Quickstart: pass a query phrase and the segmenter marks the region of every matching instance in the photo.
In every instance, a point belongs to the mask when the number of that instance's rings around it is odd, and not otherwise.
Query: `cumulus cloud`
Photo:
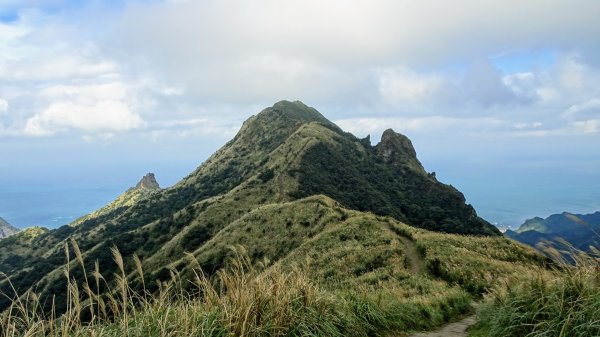
[[[0,93],[11,102],[11,110],[4,114],[2,135],[48,136],[65,132],[85,133],[92,138],[142,128],[145,124],[144,119],[136,110],[145,103],[139,97],[137,83],[125,77],[121,68],[113,61],[101,54],[95,43],[89,40],[72,38],[77,35],[75,27],[38,11],[33,11],[26,9],[16,22],[10,24],[0,23]]]
[[[33,136],[44,136],[66,131],[71,130],[77,130],[85,132],[96,132],[125,131],[141,127],[144,123],[141,117],[137,114],[131,111],[129,107],[122,102],[116,101],[100,101],[91,105],[84,105],[68,101],[51,103],[49,107],[40,113],[35,115],[27,120],[24,130],[25,134]]]
[[[247,2],[237,0],[172,3],[131,6],[115,29],[114,52],[128,58],[133,54],[141,55],[154,70],[173,80],[180,80],[198,95],[206,94],[202,98],[234,101],[247,99],[245,92],[264,99],[272,99],[271,93],[294,95],[304,92],[307,99],[322,100],[324,96],[335,97],[340,90],[350,97],[361,97],[373,68],[401,65],[409,68],[436,67],[461,58],[480,58],[501,52],[548,45],[565,50],[581,49],[594,51],[600,46],[596,38],[600,33],[594,22],[600,5],[587,1],[564,2],[558,1],[537,1],[507,3],[503,1],[467,2],[459,4],[428,1],[413,2],[385,0],[371,1],[287,1],[283,3],[271,0]],[[496,87],[493,91],[480,99],[494,102],[509,99],[510,91],[499,97]],[[532,13],[544,19],[532,25]],[[488,81],[487,86],[500,84]]]
[[[420,73],[408,68],[399,68],[389,68],[379,71],[379,83],[378,87],[380,95],[385,102],[394,105],[400,105],[409,104],[415,106],[421,105],[428,102],[435,103],[445,103],[456,102],[459,98],[460,93],[458,87],[442,75],[433,73]]]
[[[478,59],[472,66],[463,80],[465,102],[471,102],[485,106],[504,105],[516,102],[517,97],[505,84],[502,80],[500,71],[494,67],[491,63],[483,59]]]
[[[487,121],[500,120],[519,129],[491,123],[504,132],[554,129],[596,119],[592,116],[567,119],[561,114],[571,108],[599,97],[600,77],[594,55],[600,55],[600,26],[595,24],[600,3],[582,0],[567,3],[557,0],[506,3],[502,1],[443,3],[428,0],[416,2],[385,0],[367,1],[261,0],[250,3],[239,0],[129,2],[117,9],[98,3],[78,5],[68,11],[44,10],[67,4],[61,0],[48,7],[39,1],[11,2],[10,7],[19,10],[19,19],[10,23],[0,23],[0,95],[11,103],[10,117],[4,121],[26,134],[49,135],[67,131],[93,132],[92,124],[105,131],[123,132],[142,128],[157,133],[185,129],[209,133],[196,127],[194,121],[217,119],[228,125],[237,123],[266,105],[282,99],[300,99],[327,112],[335,119],[362,118],[405,118],[435,125],[450,125],[453,120]],[[502,55],[524,55],[548,49],[557,57],[552,63],[526,65],[517,70],[502,67]],[[121,123],[111,111],[103,115],[97,110],[105,105],[120,113]],[[99,119],[99,123],[86,123],[78,119],[80,114]],[[544,120],[544,127],[532,126],[538,120]],[[168,121],[184,121],[176,127]],[[531,22],[533,13],[542,19]]]
[[[341,0],[323,2],[316,0],[294,0],[283,3],[273,0],[261,0],[250,3],[239,0],[211,1],[193,1],[181,3],[158,3],[148,6],[131,6],[122,21],[119,32],[125,41],[152,53],[152,57],[161,56],[191,63],[195,58],[188,59],[190,54],[197,56],[197,60],[217,59],[231,57],[233,53],[246,49],[251,53],[276,50],[289,55],[311,55],[318,59],[348,63],[387,62],[391,60],[414,64],[436,61],[445,62],[448,57],[510,50],[521,47],[529,48],[550,41],[566,49],[598,47],[597,37],[600,29],[590,24],[595,22],[599,5],[592,1],[574,1],[567,3],[557,0],[547,1],[539,0],[507,3],[503,1],[440,3],[436,1],[422,1],[416,2],[385,0],[368,1],[362,0],[349,2]],[[143,41],[134,39],[153,37],[158,44],[170,47],[165,49],[145,45]],[[532,25],[532,13],[544,18]],[[173,50],[181,50],[185,53],[169,53]],[[168,31],[162,27],[172,27]]]
[[[7,101],[1,98],[0,99],[0,114],[1,114],[7,111],[9,106]]]
[[[406,67],[398,68],[388,68],[379,72],[379,92],[384,102],[406,109],[407,103],[413,110],[421,108],[438,109],[451,106],[455,112],[468,107],[483,108],[523,103],[527,100],[526,96],[519,93],[520,88],[514,86],[515,79],[521,79],[517,76],[509,76],[503,80],[503,74],[486,59],[477,59],[461,76],[448,71],[428,72],[418,72]]]

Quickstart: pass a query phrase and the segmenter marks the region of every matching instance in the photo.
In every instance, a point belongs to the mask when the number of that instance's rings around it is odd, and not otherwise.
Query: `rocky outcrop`
[[[161,189],[153,173],[148,173],[137,183],[135,187],[131,187],[109,204],[95,211],[76,220],[67,226],[76,227],[88,220],[106,215],[120,208],[132,206],[142,199],[161,190]]]
[[[410,168],[421,173],[426,174],[426,172],[418,159],[417,160],[416,152],[409,138],[404,135],[395,132],[391,129],[386,129],[382,135],[380,143],[375,146],[377,154],[382,158],[384,162],[396,166],[402,166]]]
[[[155,175],[152,173],[148,173],[141,179],[135,187],[137,189],[141,189],[156,190],[161,188],[155,178]]]
[[[7,221],[0,217],[0,238],[4,238],[15,234],[20,231],[19,230],[8,223]]]

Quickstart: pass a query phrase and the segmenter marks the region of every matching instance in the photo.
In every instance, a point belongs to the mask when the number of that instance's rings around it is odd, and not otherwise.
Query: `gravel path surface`
[[[476,320],[474,315],[465,318],[460,321],[448,324],[435,331],[422,333],[416,333],[408,337],[466,337],[467,335],[466,330],[471,326],[475,324]]]

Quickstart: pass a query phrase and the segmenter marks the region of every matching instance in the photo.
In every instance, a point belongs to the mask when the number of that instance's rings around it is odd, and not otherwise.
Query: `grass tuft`
[[[479,322],[474,328],[470,336],[484,336],[513,337],[526,336],[531,337],[554,336],[600,336],[600,260],[597,255],[588,255],[582,252],[573,250],[570,258],[575,264],[567,263],[564,252],[550,250],[549,253],[558,261],[556,273],[552,276],[542,275],[520,283],[515,286],[507,286],[497,289],[491,294],[490,299],[482,308],[479,314]]]

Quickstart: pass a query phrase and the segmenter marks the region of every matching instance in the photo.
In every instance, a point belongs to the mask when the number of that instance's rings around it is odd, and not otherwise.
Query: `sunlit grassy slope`
[[[170,262],[166,251],[163,259],[149,259],[138,265],[126,259],[122,265],[112,262],[118,275],[116,279],[99,267],[99,272],[107,277],[108,284],[101,283],[100,291],[96,288],[94,267],[85,252],[80,253],[69,243],[71,281],[65,283],[65,290],[70,288],[71,300],[67,302],[67,318],[56,321],[49,317],[44,321],[38,316],[32,316],[22,325],[41,334],[115,336],[128,334],[134,336],[169,335],[180,336],[261,336],[284,335],[356,336],[383,335],[430,328],[470,311],[472,301],[482,292],[508,280],[519,279],[534,271],[545,273],[544,260],[531,249],[501,237],[466,236],[436,233],[408,226],[392,218],[347,209],[329,197],[318,195],[298,200],[264,205],[254,209],[220,230],[196,250],[191,250],[178,261]],[[159,273],[144,273],[148,266],[164,263]],[[10,327],[20,315],[4,317],[5,327]],[[86,266],[88,283],[81,267]]]

